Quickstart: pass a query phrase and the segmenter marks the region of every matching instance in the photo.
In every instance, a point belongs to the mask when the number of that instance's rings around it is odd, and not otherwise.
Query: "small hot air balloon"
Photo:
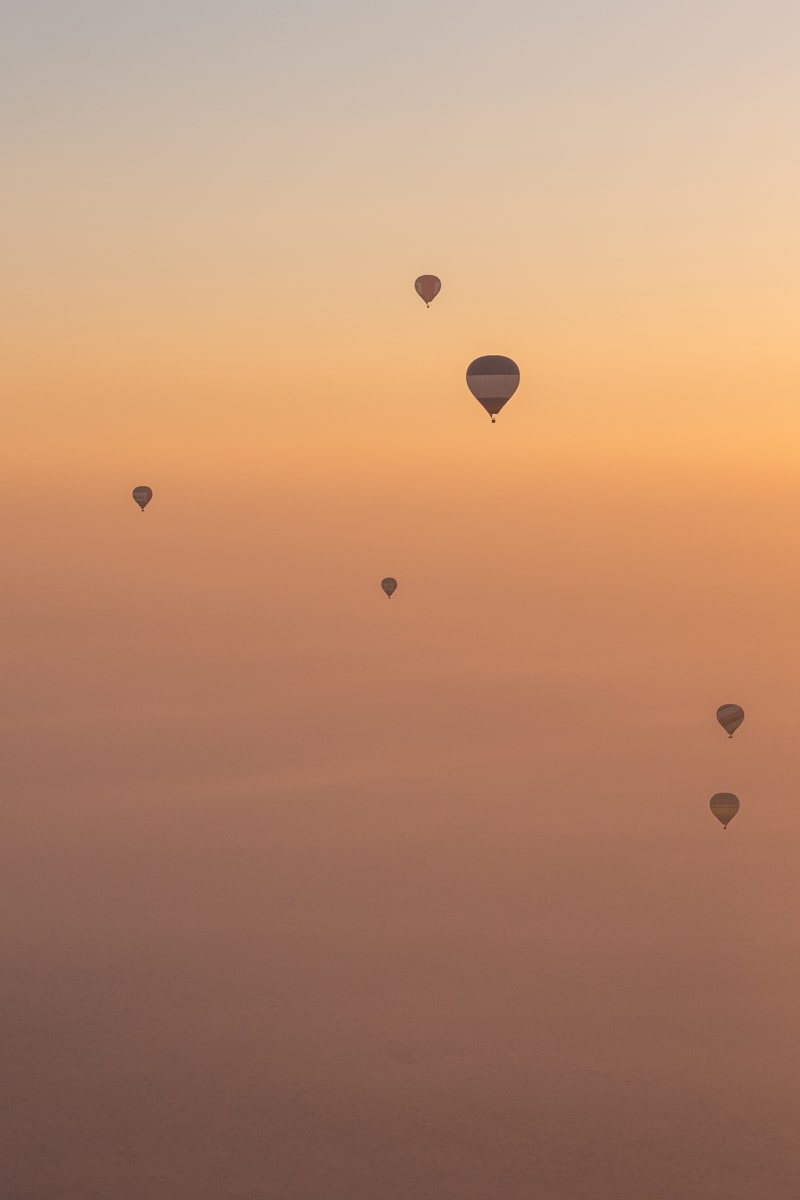
[[[396,579],[390,577],[386,577],[381,582],[381,588],[390,600],[398,585]]]
[[[739,799],[733,793],[717,793],[711,797],[710,804],[710,808],[714,816],[718,819],[725,829],[729,823],[738,812],[740,805]]]
[[[415,289],[418,294],[426,303],[426,307],[430,307],[430,304],[438,294],[441,288],[441,282],[439,278],[433,275],[422,275],[415,280]]]
[[[133,489],[133,498],[140,507],[143,513],[146,506],[152,498],[153,493],[151,488],[145,485],[139,485]]]
[[[496,355],[479,357],[469,365],[466,375],[467,384],[471,392],[489,414],[494,424],[496,415],[515,392],[520,382],[520,372],[516,364],[508,357]]]
[[[739,705],[733,704],[726,704],[719,707],[716,713],[716,718],[719,723],[728,734],[729,738],[732,738],[734,733],[742,723],[744,718],[744,711]]]

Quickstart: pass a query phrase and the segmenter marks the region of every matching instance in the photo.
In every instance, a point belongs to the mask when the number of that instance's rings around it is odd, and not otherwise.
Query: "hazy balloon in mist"
[[[381,588],[390,600],[392,595],[397,588],[397,580],[391,577],[386,577],[381,582]]]
[[[716,714],[717,720],[730,737],[732,737],[737,728],[742,724],[744,717],[744,712],[742,708],[735,704],[726,704],[719,707]]]
[[[725,829],[727,825],[735,816],[739,810],[740,804],[737,796],[731,793],[717,793],[710,799],[710,808],[712,813],[721,823]]]
[[[518,366],[508,357],[496,355],[479,357],[469,365],[466,375],[467,384],[472,394],[486,410],[494,423],[496,415],[515,392],[520,382],[520,374]]]
[[[141,485],[134,488],[132,494],[135,501],[143,511],[152,498],[153,493],[151,488],[145,485]]]
[[[439,278],[433,275],[422,275],[415,280],[415,289],[418,294],[425,302],[428,308],[433,300],[438,294],[441,288],[441,282]]]

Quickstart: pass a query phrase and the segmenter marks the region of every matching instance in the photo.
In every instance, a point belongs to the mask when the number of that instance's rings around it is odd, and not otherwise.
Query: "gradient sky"
[[[788,3],[340,3],[32,3],[6,15],[0,51],[3,192],[4,632],[3,1026],[9,1041],[2,1162],[12,1200],[411,1200],[795,1200],[800,1191],[798,1071],[798,621],[800,206],[800,9]],[[479,354],[509,354],[521,367],[521,386],[493,426],[465,387],[466,365]],[[725,835],[707,809],[713,792],[736,791],[742,810]],[[748,716],[731,743],[713,720],[721,703],[742,703]],[[412,290],[422,272],[444,281],[429,311]],[[144,516],[129,496],[137,483],[155,490]],[[389,604],[378,587],[387,573],[400,582]]]

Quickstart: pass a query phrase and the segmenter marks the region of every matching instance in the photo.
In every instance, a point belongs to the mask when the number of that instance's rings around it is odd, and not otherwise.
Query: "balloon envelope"
[[[381,587],[389,599],[397,588],[397,580],[391,577],[386,577],[381,582]]]
[[[731,793],[717,793],[710,799],[710,808],[714,816],[720,821],[725,829],[728,823],[733,819],[739,810],[740,804],[737,796]]]
[[[479,357],[469,365],[466,375],[467,384],[473,395],[492,417],[492,421],[516,390],[520,381],[519,367],[508,357],[495,355]]]
[[[420,297],[425,301],[428,307],[432,301],[438,294],[441,288],[441,282],[439,278],[433,275],[422,275],[415,280],[415,289]]]
[[[741,724],[744,718],[744,712],[742,708],[735,704],[726,704],[719,707],[716,714],[717,720],[730,737]]]
[[[144,511],[145,506],[149,503],[152,498],[153,493],[151,488],[145,485],[141,485],[134,488],[132,494],[135,501],[140,507]]]

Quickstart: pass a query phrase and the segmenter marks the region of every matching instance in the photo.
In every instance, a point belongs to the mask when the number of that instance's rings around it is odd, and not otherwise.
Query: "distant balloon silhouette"
[[[732,738],[734,733],[742,723],[744,719],[744,711],[739,705],[733,704],[726,704],[719,707],[716,714],[716,718],[719,723],[728,734],[729,738]]]
[[[467,384],[472,394],[486,410],[494,424],[496,415],[515,392],[520,382],[519,368],[513,360],[505,356],[491,355],[478,358],[469,365],[466,375]]]
[[[731,793],[718,793],[711,797],[710,806],[713,815],[718,819],[725,829],[730,821],[733,819],[739,810],[740,804],[737,796]]]
[[[422,275],[416,279],[414,286],[418,294],[426,302],[426,307],[430,307],[430,304],[438,294],[441,288],[441,282],[439,278],[433,275]]]
[[[151,488],[145,485],[141,485],[134,488],[132,494],[135,501],[140,507],[143,513],[146,506],[152,498],[153,493]]]
[[[396,579],[390,577],[386,577],[381,582],[381,588],[390,600],[398,585]]]

